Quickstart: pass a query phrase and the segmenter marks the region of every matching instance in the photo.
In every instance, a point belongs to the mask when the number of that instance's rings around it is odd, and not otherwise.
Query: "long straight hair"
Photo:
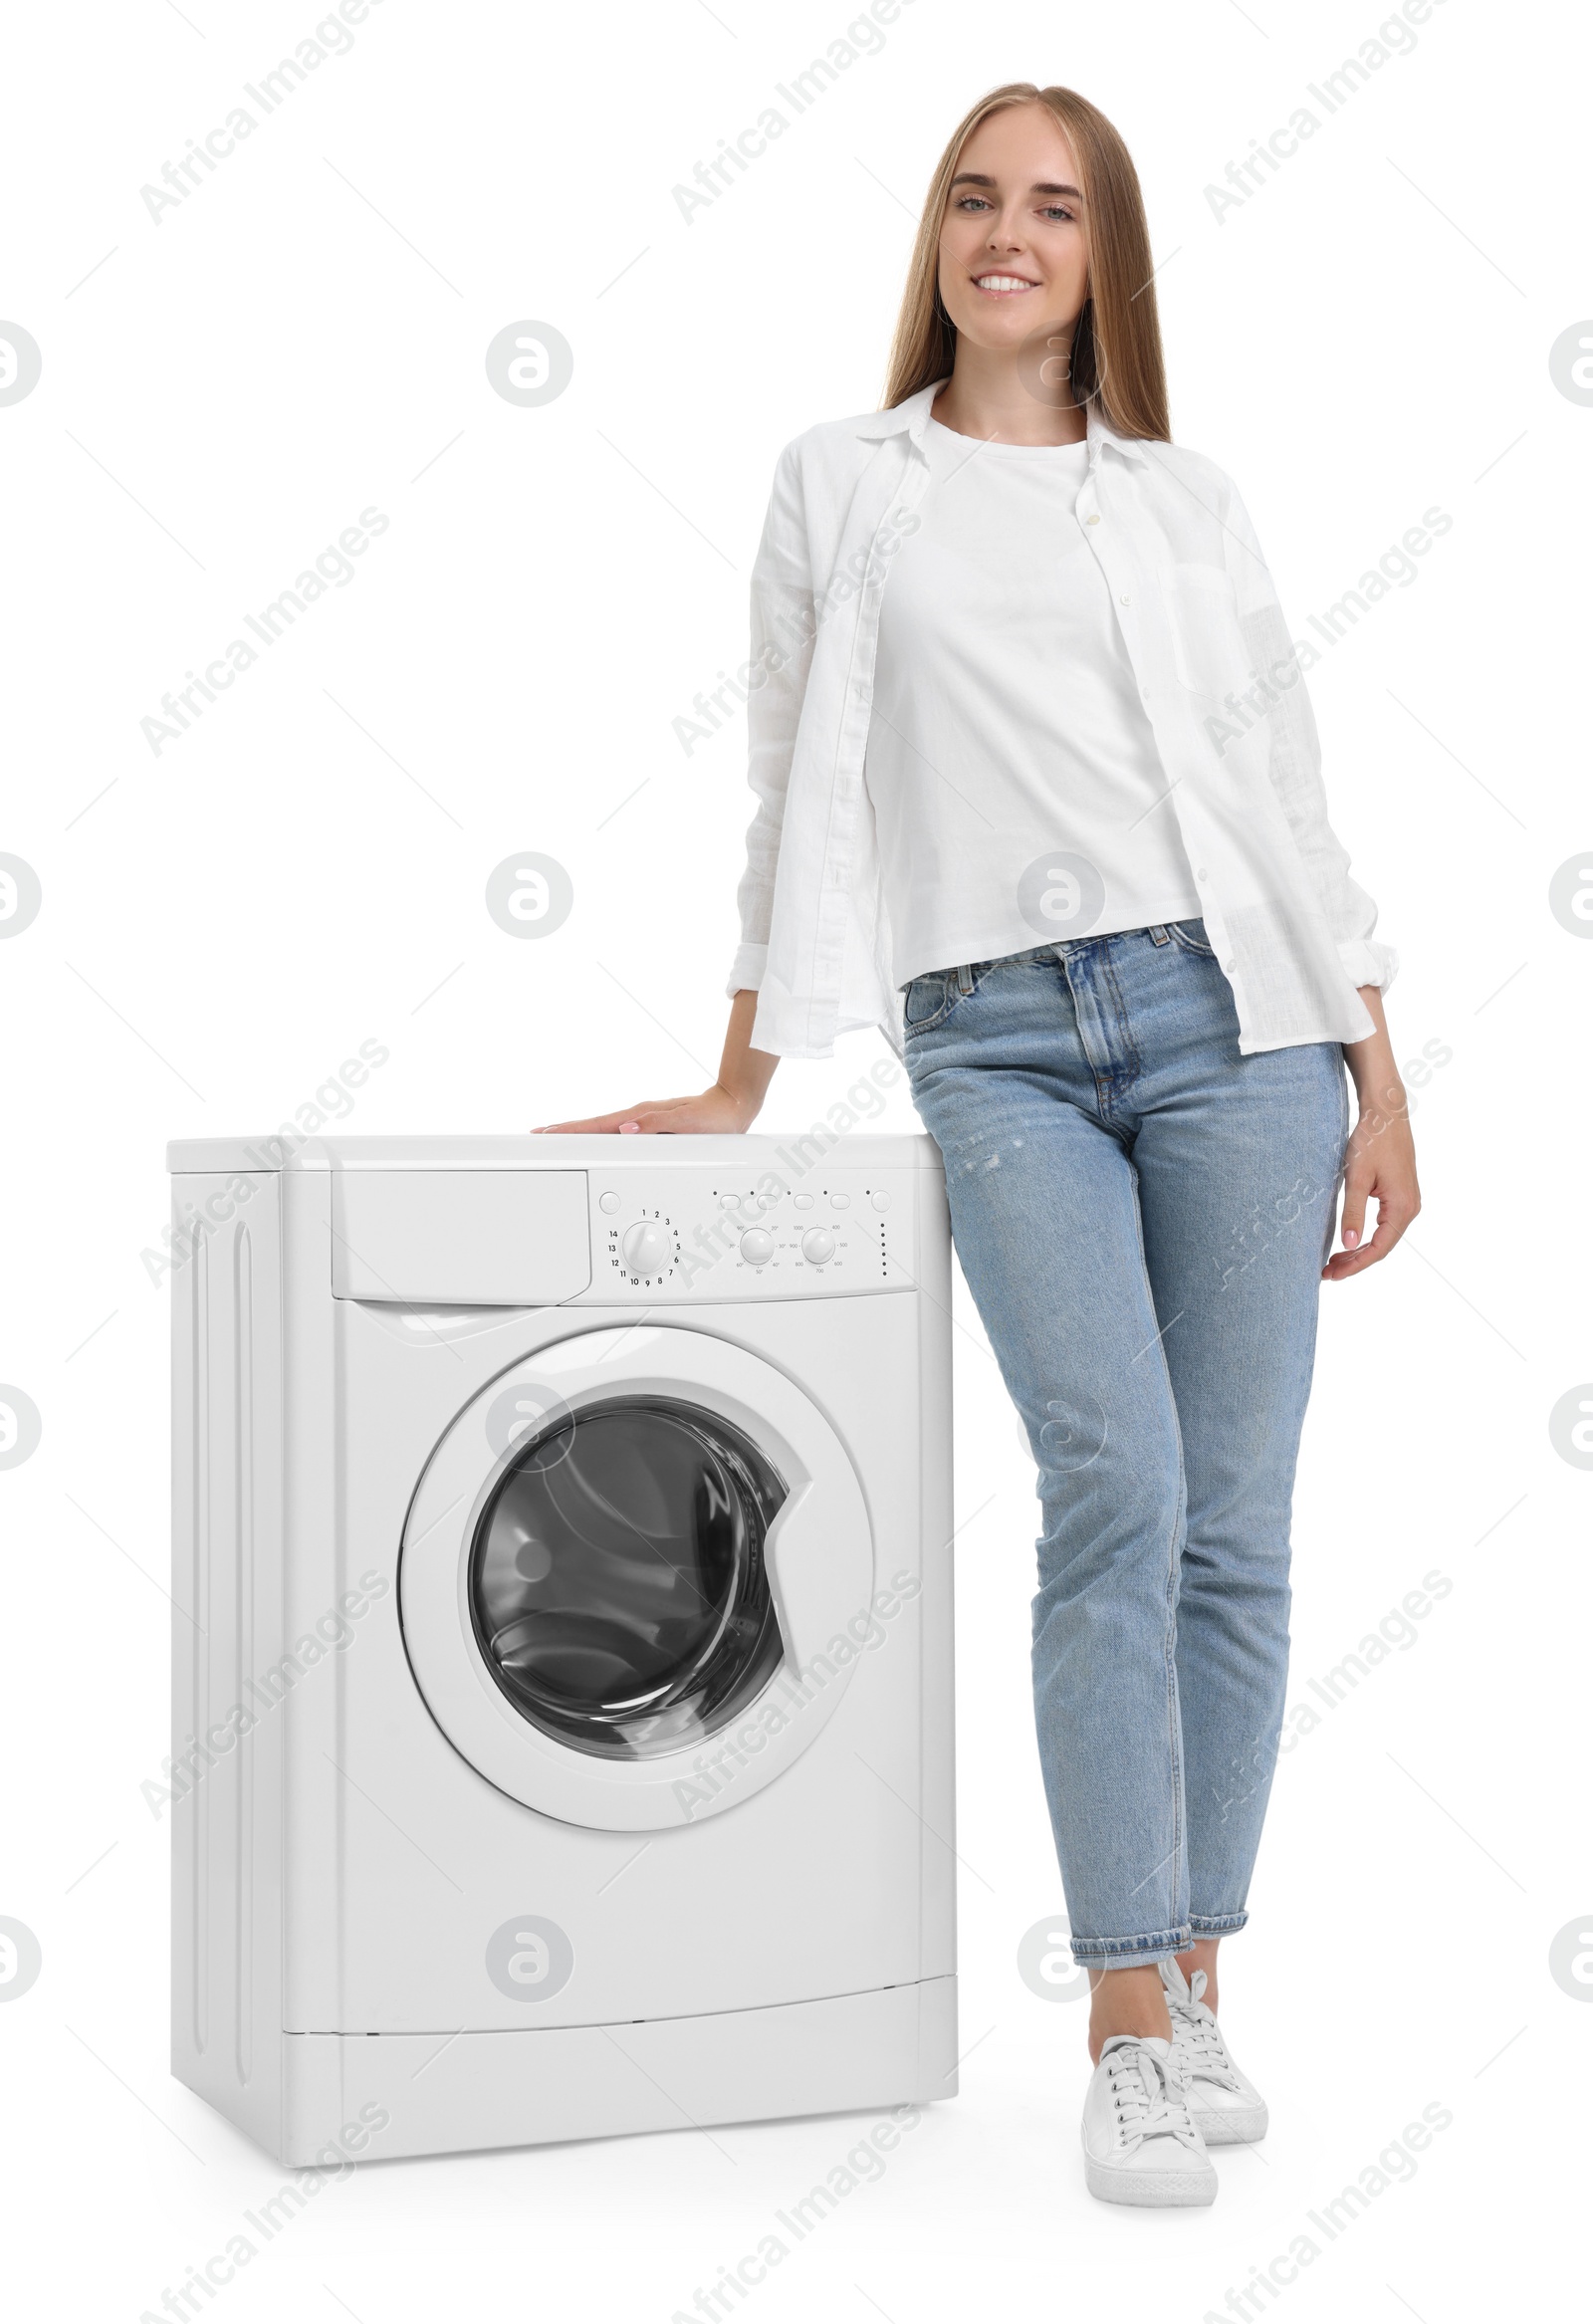
[[[1072,342],[1070,385],[1078,404],[1096,403],[1109,424],[1124,437],[1168,440],[1171,430],[1149,235],[1139,179],[1126,145],[1111,121],[1088,101],[1068,88],[1018,83],[996,88],[979,101],[957,126],[934,171],[917,234],[891,354],[883,408],[892,408],[953,371],[957,334],[938,293],[939,242],[953,179],[967,139],[994,113],[1021,105],[1042,104],[1070,142],[1079,174],[1089,287]]]

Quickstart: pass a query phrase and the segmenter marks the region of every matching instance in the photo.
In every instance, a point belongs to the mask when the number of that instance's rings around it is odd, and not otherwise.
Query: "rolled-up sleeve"
[[[1242,628],[1252,669],[1267,679],[1276,698],[1267,707],[1269,777],[1313,884],[1345,970],[1354,986],[1387,989],[1398,971],[1398,954],[1391,945],[1374,937],[1379,913],[1371,895],[1350,876],[1350,857],[1328,821],[1317,730],[1297,654],[1252,521],[1237,490],[1230,484],[1222,513],[1227,569],[1234,583]]]
[[[737,894],[741,933],[726,989],[730,996],[743,989],[760,989],[764,980],[789,780],[814,636],[813,593],[796,446],[792,445],[781,456],[751,582],[751,685],[748,698],[749,778],[758,803],[747,836],[747,861]]]

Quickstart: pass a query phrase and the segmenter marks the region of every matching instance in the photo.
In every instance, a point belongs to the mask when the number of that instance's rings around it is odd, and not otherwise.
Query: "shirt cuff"
[[[760,990],[766,974],[768,945],[743,943],[737,951],[726,989],[726,996],[733,999],[738,992],[745,989]]]
[[[1389,945],[1365,939],[1342,941],[1338,946],[1341,962],[1356,988],[1372,986],[1386,993],[1397,975],[1399,960],[1397,949]]]

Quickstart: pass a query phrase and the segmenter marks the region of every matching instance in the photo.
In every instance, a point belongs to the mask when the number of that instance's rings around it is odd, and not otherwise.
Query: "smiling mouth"
[[[1038,288],[1038,284],[1032,280],[1002,272],[981,274],[973,279],[976,288],[990,295],[1002,297],[1016,295]]]

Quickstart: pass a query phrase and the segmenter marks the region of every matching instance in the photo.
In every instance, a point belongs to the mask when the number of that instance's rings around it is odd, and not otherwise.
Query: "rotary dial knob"
[[[774,1257],[775,1245],[773,1236],[766,1229],[754,1228],[742,1233],[739,1247],[742,1258],[750,1264],[762,1267]]]
[[[641,1221],[626,1229],[621,1244],[623,1261],[628,1271],[643,1278],[668,1272],[673,1256],[672,1238],[666,1228],[654,1222]]]
[[[811,1264],[820,1265],[826,1262],[833,1256],[835,1245],[833,1236],[825,1229],[816,1227],[806,1231],[801,1238],[801,1249],[803,1257]]]

